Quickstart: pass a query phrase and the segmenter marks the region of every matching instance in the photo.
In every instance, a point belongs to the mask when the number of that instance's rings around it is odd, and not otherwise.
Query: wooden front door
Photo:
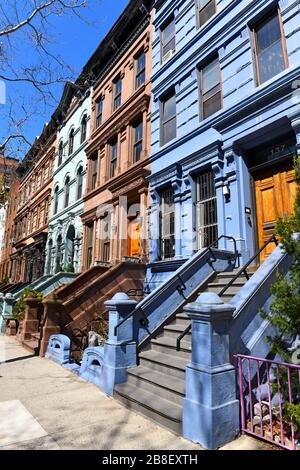
[[[128,242],[129,252],[129,256],[135,257],[139,257],[140,255],[140,223],[135,221],[131,221],[129,227],[129,237]]]
[[[289,168],[284,170],[276,170],[265,172],[257,177],[255,183],[258,236],[259,247],[262,247],[267,240],[275,233],[275,228],[277,220],[293,212],[296,190],[295,174],[293,169]],[[260,260],[264,261],[273,250],[276,244],[269,244],[261,255]]]

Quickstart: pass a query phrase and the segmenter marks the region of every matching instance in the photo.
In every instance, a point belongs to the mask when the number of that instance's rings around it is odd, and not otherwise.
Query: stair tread
[[[178,368],[176,369],[184,370],[185,372],[186,367],[189,362],[189,359],[184,358],[178,355],[174,356],[169,354],[163,353],[156,351],[150,350],[148,351],[142,351],[139,356],[140,358],[165,365],[169,367]]]
[[[208,284],[208,288],[220,288],[220,291],[222,287],[226,287],[228,283],[224,282],[220,282],[218,283],[210,283]],[[243,287],[245,285],[245,281],[236,281],[229,287]]]
[[[118,394],[123,396],[129,400],[134,401],[144,407],[154,411],[159,414],[178,423],[182,421],[182,407],[168,400],[150,392],[142,390],[143,392],[136,387],[127,383],[122,384],[115,385],[115,390]]]
[[[184,396],[185,390],[185,381],[177,377],[172,376],[156,371],[151,370],[153,369],[141,366],[139,366],[132,369],[128,369],[128,375],[132,375],[139,378],[139,379],[147,381],[155,384],[161,387],[168,389]]]
[[[152,344],[156,344],[168,347],[176,348],[176,338],[171,338],[167,336],[162,336],[162,337],[150,340]],[[181,349],[184,349],[188,351],[191,351],[191,343],[183,340],[181,342]]]
[[[164,327],[164,330],[167,331],[178,332],[178,334],[179,334],[184,331],[185,331],[186,328],[185,325],[181,325],[183,326],[176,324],[169,324]],[[190,335],[190,333],[186,334],[189,335]],[[188,321],[188,318],[187,319]]]

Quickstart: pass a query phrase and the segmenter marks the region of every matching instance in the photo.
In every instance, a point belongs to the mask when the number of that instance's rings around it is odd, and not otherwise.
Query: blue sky
[[[128,0],[90,0],[90,7],[84,11],[84,17],[88,22],[88,24],[75,16],[70,14],[59,17],[53,17],[51,20],[50,30],[55,42],[52,46],[52,52],[57,52],[63,57],[74,70],[75,74],[74,79],[79,74],[84,65],[115,22],[128,3]],[[49,107],[41,116],[35,114],[26,130],[26,137],[32,142],[36,136],[40,134],[45,122],[48,122],[53,111],[53,107]],[[17,98],[18,93],[26,96],[28,85],[18,85],[17,90],[15,85],[7,85],[7,95]],[[59,83],[54,89],[57,101],[59,101],[62,91],[63,85]],[[2,118],[0,134],[5,136],[5,120]],[[28,49],[25,54],[32,54],[32,50]]]

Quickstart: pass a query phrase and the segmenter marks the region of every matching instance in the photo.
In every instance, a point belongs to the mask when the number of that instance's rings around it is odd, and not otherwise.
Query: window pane
[[[208,91],[216,86],[220,83],[219,66],[219,61],[220,60],[216,59],[202,69],[202,85],[201,83],[202,90],[202,94],[204,94],[208,92]]]
[[[176,137],[176,120],[175,118],[169,121],[164,124],[164,130],[163,135],[164,133],[163,139],[163,143],[167,143],[168,142]]]
[[[256,28],[257,62],[258,60],[259,76],[259,80],[260,84],[268,80],[284,70],[286,67],[282,42],[280,26],[278,14],[276,13]]]
[[[166,121],[176,115],[176,98],[175,94],[174,94],[164,102],[163,119],[165,121]]]
[[[140,71],[144,70],[145,66],[145,54],[143,53],[138,57],[137,62],[137,73],[142,72]]]
[[[143,125],[141,121],[135,128],[135,142],[137,142],[143,139]]]
[[[257,39],[258,53],[268,48],[273,44],[281,39],[281,35],[278,15],[277,14],[272,17],[263,23],[261,26],[257,27]]]
[[[216,9],[215,0],[200,0],[200,16],[199,20],[200,26],[204,25],[216,12]]]
[[[164,45],[168,43],[174,37],[175,31],[175,27],[174,20],[173,20],[164,28],[163,33],[163,41]]]
[[[221,94],[220,92],[215,95],[207,100],[203,102],[203,120],[220,110],[222,106]]]

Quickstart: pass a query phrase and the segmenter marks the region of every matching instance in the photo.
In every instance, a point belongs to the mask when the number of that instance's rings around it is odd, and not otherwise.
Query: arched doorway
[[[62,237],[60,234],[57,239],[57,245],[56,256],[55,269],[55,273],[59,272],[63,270],[62,261]]]
[[[74,267],[74,245],[75,233],[75,229],[73,225],[70,225],[67,232],[66,236],[65,247],[65,258],[66,266],[67,270],[75,270]]]

